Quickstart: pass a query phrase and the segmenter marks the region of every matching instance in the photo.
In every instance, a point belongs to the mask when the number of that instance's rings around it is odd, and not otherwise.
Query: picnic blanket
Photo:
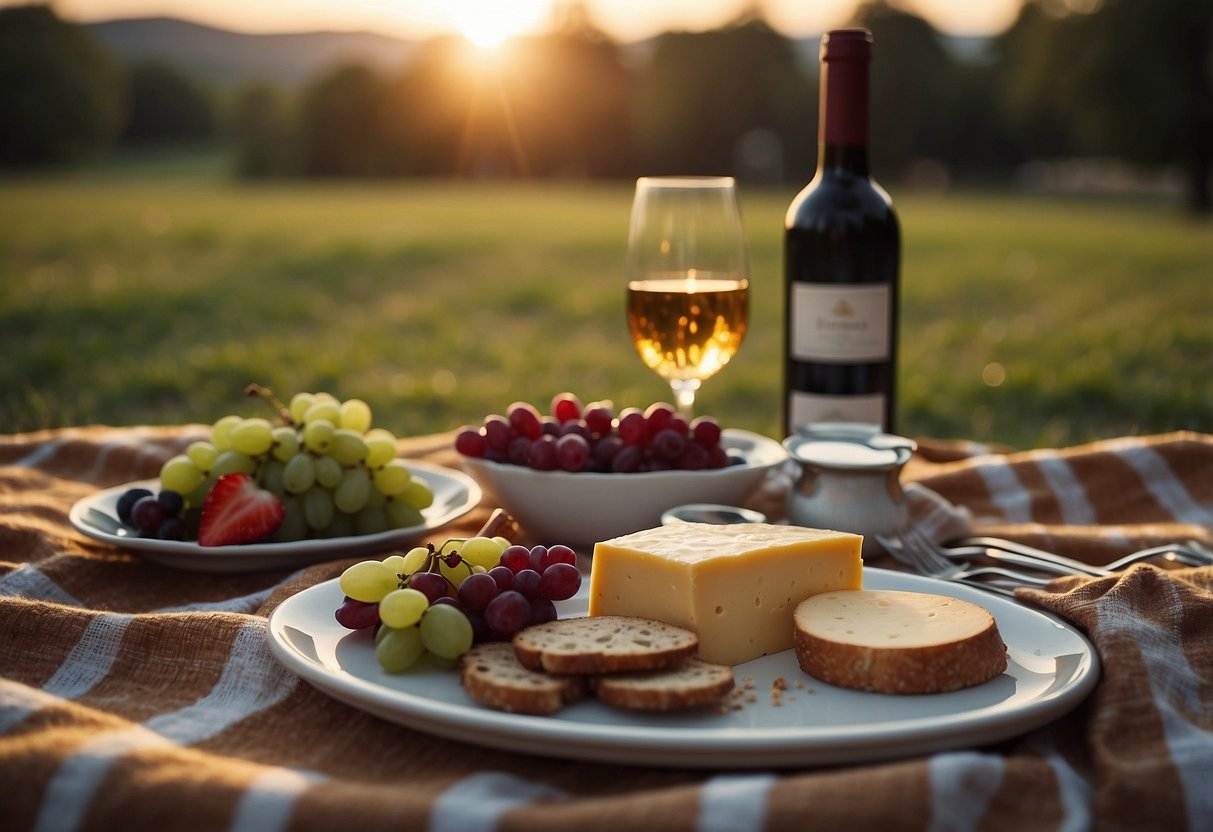
[[[1083,705],[1050,725],[1000,744],[874,764],[761,771],[667,769],[573,762],[468,745],[392,724],[330,698],[281,668],[267,649],[267,615],[291,594],[338,575],[351,559],[297,570],[222,576],[173,571],[82,536],[68,523],[70,505],[97,489],[155,475],[162,461],[206,430],[200,426],[119,429],[92,427],[0,437],[0,830],[184,829],[279,830],[560,830],[1051,829],[1213,829],[1213,568],[1166,569],[1143,564],[1113,578],[1061,578],[1044,590],[1020,591],[1019,599],[1065,618],[1090,637],[1102,660],[1102,679]],[[1098,563],[1145,545],[1190,537],[1213,544],[1213,436],[1182,433],[1099,442],[1066,450],[1007,453],[965,444],[924,442],[905,474],[922,522],[963,519],[975,531],[1013,537]],[[457,467],[449,434],[401,441],[401,455]],[[453,526],[451,536],[476,530],[492,507],[483,505]]]

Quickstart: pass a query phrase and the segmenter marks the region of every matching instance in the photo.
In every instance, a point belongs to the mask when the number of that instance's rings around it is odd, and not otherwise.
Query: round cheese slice
[[[847,688],[891,694],[917,694],[946,692],[980,684],[1002,673],[1007,667],[1006,649],[992,614],[977,604],[946,596],[890,590],[849,590],[815,594],[799,604],[794,613],[794,650],[803,671],[825,682]]]

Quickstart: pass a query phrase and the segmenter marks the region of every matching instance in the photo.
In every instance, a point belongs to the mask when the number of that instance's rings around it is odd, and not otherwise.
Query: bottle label
[[[828,422],[866,423],[880,426],[884,424],[886,396],[882,394],[837,396],[810,393],[794,390],[789,395],[788,425],[794,426]]]
[[[792,357],[797,360],[840,363],[884,361],[890,359],[890,332],[891,296],[889,284],[819,284],[795,282],[791,291]]]

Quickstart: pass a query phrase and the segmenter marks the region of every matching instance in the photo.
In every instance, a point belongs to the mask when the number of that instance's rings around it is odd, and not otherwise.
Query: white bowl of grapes
[[[547,414],[527,402],[515,402],[502,414],[489,415],[479,426],[467,426],[457,431],[455,445],[465,468],[491,499],[511,513],[524,530],[543,544],[564,544],[586,549],[596,542],[658,525],[665,510],[688,503],[741,504],[757,490],[768,473],[787,459],[786,452],[777,441],[748,431],[722,428],[710,415],[686,419],[671,405],[658,402],[644,409],[629,407],[617,411],[609,402],[582,403],[573,393],[555,395]]]

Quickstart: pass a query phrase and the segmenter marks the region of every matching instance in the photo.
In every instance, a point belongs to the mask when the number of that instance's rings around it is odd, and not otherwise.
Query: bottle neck
[[[869,61],[866,52],[860,56],[847,54],[823,58],[821,65],[819,112],[819,170],[841,170],[861,175],[868,175],[869,105],[868,95],[869,75]]]
[[[868,148],[866,144],[850,144],[828,143],[819,143],[818,156],[818,171],[822,173],[841,172],[865,177],[870,175],[868,160]]]

